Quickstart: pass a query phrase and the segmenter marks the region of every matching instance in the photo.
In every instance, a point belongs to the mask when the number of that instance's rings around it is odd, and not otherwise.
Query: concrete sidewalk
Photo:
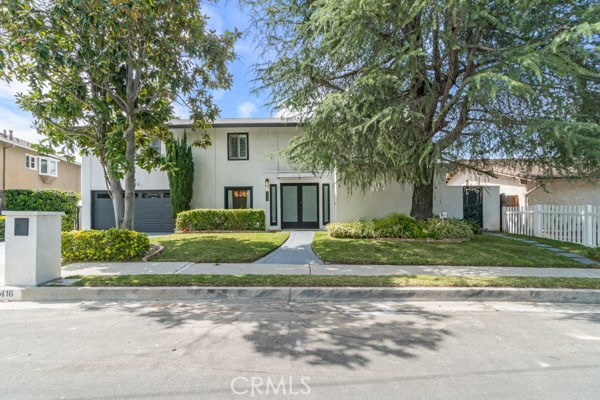
[[[600,269],[584,268],[541,268],[507,267],[463,266],[425,266],[411,265],[407,266],[389,265],[321,265],[307,264],[303,265],[293,264],[200,264],[180,262],[136,262],[134,263],[78,263],[69,265],[63,268],[62,273],[63,277],[75,275],[127,275],[150,274],[215,274],[294,275],[356,275],[360,276],[381,275],[429,275],[452,276],[510,276],[600,278]]]

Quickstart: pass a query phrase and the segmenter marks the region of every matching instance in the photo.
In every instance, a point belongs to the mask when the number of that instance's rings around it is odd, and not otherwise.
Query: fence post
[[[583,208],[583,243],[585,246],[592,247],[594,246],[593,239],[593,228],[594,230],[593,221],[593,214],[592,205],[585,205]]]
[[[533,217],[533,235],[537,237],[542,237],[542,205],[536,204],[535,206],[534,204]]]
[[[507,207],[501,207],[501,230],[502,232],[506,232],[508,231],[506,213],[507,211]]]

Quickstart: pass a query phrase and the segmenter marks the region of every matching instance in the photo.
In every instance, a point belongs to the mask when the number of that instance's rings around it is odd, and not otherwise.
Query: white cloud
[[[201,9],[202,14],[206,15],[208,18],[207,24],[207,28],[211,30],[215,30],[218,34],[222,34],[225,30],[225,22],[223,18],[219,15],[219,11],[213,7],[208,5],[204,5]]]
[[[258,111],[258,110],[257,106],[253,103],[249,101],[246,101],[238,106],[238,113],[241,118],[250,118],[254,113]]]
[[[217,101],[222,99],[223,98],[225,94],[225,90],[219,89],[212,91],[213,100]]]
[[[27,84],[15,81],[11,82],[10,84],[0,80],[0,99],[6,100],[15,101],[15,95],[18,93],[22,93],[28,91],[28,86]]]
[[[5,82],[0,82],[0,131],[7,130],[13,130],[13,136],[26,140],[33,143],[38,143],[41,138],[33,127],[33,118],[30,113],[20,110],[17,105],[15,95],[18,93],[27,91],[28,85],[18,82],[13,82],[9,84]]]
[[[189,109],[185,106],[177,102],[173,102],[172,105],[174,109],[175,116],[178,118],[184,119],[188,119],[190,114]]]
[[[0,103],[0,130],[13,130],[13,135],[21,139],[34,143],[38,143],[42,137],[40,136],[32,126],[33,124],[33,118],[29,113],[19,110],[15,110]]]
[[[300,112],[291,110],[287,108],[283,107],[278,110],[273,116],[274,118],[289,119],[296,119],[301,117],[302,116]]]

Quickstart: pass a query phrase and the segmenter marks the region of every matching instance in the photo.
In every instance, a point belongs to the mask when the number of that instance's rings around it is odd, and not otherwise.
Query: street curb
[[[411,287],[403,288],[285,287],[99,287],[95,288],[83,287],[35,287],[27,288],[5,287],[0,289],[3,294],[0,300],[11,301],[136,301],[169,300],[240,299],[277,300],[289,302],[361,300],[431,301],[497,301],[520,302],[544,302],[600,304],[600,290],[574,289],[489,288],[454,288],[450,287],[428,288]]]

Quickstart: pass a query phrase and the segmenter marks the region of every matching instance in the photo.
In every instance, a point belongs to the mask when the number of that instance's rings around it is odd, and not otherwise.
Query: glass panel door
[[[302,185],[302,222],[318,222],[318,187],[314,185]]]
[[[282,223],[294,223],[298,222],[298,204],[299,200],[298,195],[298,186],[294,185],[282,185],[281,189],[282,207]]]

